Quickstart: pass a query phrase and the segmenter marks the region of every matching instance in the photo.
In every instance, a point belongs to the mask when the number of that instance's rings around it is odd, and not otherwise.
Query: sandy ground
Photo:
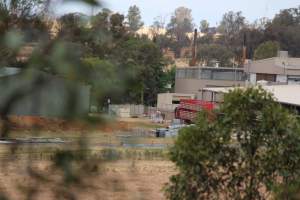
[[[75,187],[72,189],[67,189],[78,199],[90,199],[119,200],[160,200],[164,199],[162,188],[168,180],[170,176],[176,172],[174,165],[168,161],[144,161],[139,161],[121,160],[123,161],[118,161],[102,164],[100,173],[84,181],[88,182],[94,186],[84,189]],[[58,199],[51,191],[56,189],[51,184],[37,183],[28,175],[27,164],[25,161],[19,161],[16,163],[6,163],[7,168],[0,171],[0,191],[6,194],[11,199],[21,200],[23,199],[42,199],[46,200],[51,199]],[[29,164],[34,165],[40,170],[46,172],[50,167],[46,161],[37,161]],[[28,187],[32,185],[34,186],[32,190],[38,192],[32,198],[28,198],[23,191],[27,191],[22,187]],[[58,174],[52,174],[51,177],[55,177],[59,178]]]

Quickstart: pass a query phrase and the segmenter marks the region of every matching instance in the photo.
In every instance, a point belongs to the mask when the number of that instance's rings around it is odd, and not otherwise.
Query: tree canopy
[[[37,40],[44,37],[48,33],[48,29],[45,23],[41,18],[42,14],[43,16],[48,7],[48,0],[28,0],[30,1],[22,0],[16,0],[10,1],[4,0],[0,0],[0,34],[3,34],[7,31],[14,29],[20,30],[25,33],[25,39],[28,41]]]
[[[204,45],[201,45],[198,49],[198,54],[197,58],[203,63],[206,63],[207,66],[212,66],[213,64],[213,62],[219,62],[220,66],[228,67],[232,67],[233,65],[232,59],[234,56],[233,52],[231,52],[231,50],[221,45],[215,44],[206,45],[208,44]]]
[[[134,32],[135,32],[141,28],[144,24],[142,21],[141,14],[139,7],[138,7],[135,5],[129,7],[128,13],[126,17],[128,21],[129,29]]]
[[[202,20],[200,23],[200,31],[203,33],[208,33],[209,26],[209,22],[206,20]]]
[[[276,41],[279,42],[281,49],[284,50],[289,51],[290,56],[299,57],[300,55],[300,19],[300,7],[296,8],[294,8],[282,10],[279,14],[277,14],[273,20],[266,25],[265,36],[268,40]]]
[[[254,59],[255,50],[263,43],[270,41],[278,42],[281,50],[288,51],[290,56],[296,57],[300,57],[300,45],[299,10],[298,6],[297,8],[293,8],[281,10],[273,19],[261,18],[251,22],[247,21],[242,12],[238,12],[230,11],[224,14],[222,19],[217,27],[212,26],[205,20],[200,21],[200,29],[203,34],[197,39],[198,47],[204,44],[213,45],[220,45],[230,50],[233,54],[232,61],[237,65],[241,66],[244,64],[242,57],[244,44],[247,48],[246,59]],[[182,49],[189,48],[193,42],[191,37],[193,28],[193,19],[190,8],[178,7],[171,17],[170,22],[166,25],[167,34],[155,38],[159,38],[159,42],[164,40],[164,43],[157,43],[162,48],[169,48],[174,51],[177,57],[183,56],[179,53]],[[164,19],[159,20],[155,19],[154,27],[164,27],[159,25],[164,24]],[[212,55],[215,52],[211,52]]]
[[[171,177],[170,182],[166,188],[166,194],[169,199],[218,199],[222,198],[229,199],[266,199],[278,185],[282,185],[289,184],[299,179],[300,162],[300,145],[299,124],[296,116],[291,113],[273,100],[272,95],[260,88],[236,89],[225,95],[224,102],[214,114],[202,112],[200,115],[196,125],[182,130],[170,152],[171,160],[175,163],[179,170],[178,174]]]
[[[254,59],[256,59],[256,60],[269,58],[276,57],[278,52],[280,49],[278,42],[275,42],[269,41],[264,43],[263,43],[259,45],[257,49],[255,51],[254,55]]]
[[[184,7],[180,7],[175,10],[175,11],[171,18],[170,22],[167,26],[167,34],[168,34],[173,38],[177,45],[175,49],[177,56],[179,53],[181,48],[189,45],[189,39],[188,39],[186,34],[192,31],[194,26],[193,23],[192,13],[191,9],[189,9]]]
[[[163,59],[162,54],[159,48],[153,42],[149,40],[145,40],[141,38],[129,38],[131,39],[122,42],[115,48],[113,57],[114,57],[120,67],[119,70],[124,72],[121,74],[125,77],[128,87],[127,95],[124,100],[130,102],[144,103],[148,105],[153,105],[156,100],[156,94],[163,90],[165,86],[163,83],[162,77],[164,76],[163,67]]]

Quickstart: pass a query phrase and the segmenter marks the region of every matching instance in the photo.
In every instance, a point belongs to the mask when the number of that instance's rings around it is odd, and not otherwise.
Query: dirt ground
[[[9,116],[9,125],[12,130],[21,130],[21,131],[34,129],[48,131],[78,131],[97,130],[102,131],[107,133],[111,133],[115,131],[127,131],[133,128],[140,127],[150,129],[167,126],[163,124],[156,124],[152,123],[149,119],[145,118],[108,118],[95,116],[91,116],[87,119],[75,120],[70,121],[54,118],[46,118],[34,116]],[[0,123],[1,126],[1,120]]]
[[[54,199],[115,200],[163,200],[164,197],[162,189],[168,181],[170,176],[176,173],[175,165],[171,162],[166,160],[130,160],[132,158],[121,158],[129,160],[121,160],[102,163],[97,173],[83,180],[89,186],[84,188],[73,185],[64,190],[65,185],[53,184],[62,178],[60,173],[53,173],[49,160],[28,160],[24,159],[8,160],[0,160],[0,199],[3,199],[1,194],[3,194],[12,200],[35,199],[50,200]],[[86,134],[86,138],[94,145],[96,150],[98,143],[114,143],[114,134],[120,134],[117,132],[131,130],[137,127],[141,127],[149,130],[161,125],[152,124],[150,120],[146,119],[119,119],[107,120],[103,123],[97,123],[91,124],[80,121],[67,121],[56,119],[48,119],[37,117],[22,117],[10,116],[10,123],[11,130],[10,137],[16,138],[31,137],[35,136],[35,130],[40,131],[38,137],[53,137],[77,139],[80,138],[82,132]],[[37,154],[41,154],[48,149],[52,151],[61,148],[56,146],[44,147],[43,145],[27,149],[27,146],[19,147],[18,153],[28,154],[28,150]],[[159,138],[149,137],[137,142],[148,143],[159,143],[170,142]],[[70,192],[73,196],[67,196],[59,197],[54,194],[65,192]],[[2,145],[0,149],[1,155],[7,153],[6,146]],[[35,173],[36,171],[42,174],[46,174],[46,179]],[[32,172],[28,166],[35,168]],[[51,178],[52,182],[46,181]]]
[[[106,197],[104,199],[128,199],[139,200],[137,199],[151,200],[155,199],[157,200],[164,199],[162,189],[164,185],[168,182],[169,177],[176,172],[174,166],[171,162],[163,161],[136,161],[133,165],[132,161],[130,162],[120,162],[108,165],[106,175],[105,175],[108,180],[108,184],[106,186],[105,192],[102,194]],[[119,182],[119,188],[114,188],[113,186],[114,182]]]
[[[92,199],[115,200],[163,200],[164,196],[162,190],[163,187],[171,175],[176,172],[174,165],[168,161],[144,161],[139,161],[121,160],[118,161],[106,163],[101,167],[101,173],[88,180],[89,183],[93,183],[93,187],[89,188],[86,190],[81,190],[75,187],[73,194],[77,199],[94,200]],[[21,186],[28,186],[35,183],[30,179],[26,163],[18,162],[18,165],[12,163],[4,170],[0,170],[0,192],[7,194],[8,198],[14,200],[20,200],[29,198],[20,191],[25,191]],[[37,186],[34,186],[35,190],[40,191],[31,199],[41,199],[45,200],[52,199],[57,199],[51,191],[51,184],[39,187],[39,183]],[[49,170],[49,167],[46,161],[40,161],[33,164],[43,171]]]

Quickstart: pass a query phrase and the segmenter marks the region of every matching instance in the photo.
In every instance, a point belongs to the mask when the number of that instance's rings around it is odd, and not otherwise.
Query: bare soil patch
[[[84,180],[94,186],[84,189],[76,188],[70,189],[77,199],[92,199],[121,200],[161,200],[165,199],[162,190],[163,186],[167,183],[170,176],[176,172],[174,165],[168,161],[160,161],[156,160],[148,161],[142,161],[123,160],[119,161],[104,163],[101,167],[100,173],[89,179]],[[9,198],[19,200],[26,199],[26,195],[22,191],[22,185],[27,187],[33,184],[35,184],[29,175],[25,161],[14,163],[6,163],[6,170],[0,170],[0,191],[6,193]],[[37,187],[38,192],[34,199],[41,199],[48,200],[56,198],[51,191],[53,187],[51,185],[45,185],[41,184],[42,187]],[[40,170],[45,172],[50,169],[49,162],[45,161],[35,161],[34,165]],[[52,178],[58,175],[54,174]]]
[[[121,119],[103,120],[94,118],[93,122],[86,121],[82,120],[65,120],[57,118],[47,118],[35,116],[9,116],[9,127],[13,130],[29,130],[36,129],[34,130],[55,131],[81,131],[96,130],[101,131],[107,133],[111,133],[117,131],[129,131],[134,128],[138,127],[149,128],[149,129],[161,126],[162,125],[158,125],[151,123],[150,119],[143,119],[135,118]]]

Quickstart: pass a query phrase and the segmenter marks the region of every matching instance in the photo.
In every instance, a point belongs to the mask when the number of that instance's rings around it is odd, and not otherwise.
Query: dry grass
[[[96,116],[90,116],[86,118],[75,120],[69,121],[56,118],[46,118],[34,116],[9,116],[10,128],[23,131],[26,130],[39,130],[55,132],[58,131],[84,131],[88,130],[90,131],[94,130],[110,133],[117,131],[128,131],[134,128],[138,128],[151,129],[158,128],[166,126],[166,124],[157,124],[153,123],[147,118],[112,118]]]
[[[116,161],[102,161],[99,166],[99,171],[92,176],[83,180],[89,187],[84,188],[73,186],[67,189],[79,199],[130,200],[157,200],[164,199],[162,189],[165,183],[167,183],[170,176],[176,172],[175,167],[171,162],[166,160],[165,155],[165,150],[132,149],[114,148],[113,150],[117,152],[121,155]],[[33,179],[28,170],[28,166],[32,167],[37,171],[43,174],[49,174],[49,178],[55,182],[61,178],[61,173],[52,173],[49,158],[59,149],[64,149],[65,145],[52,145],[20,146],[13,151],[18,157],[14,160],[6,160],[6,155],[11,154],[9,146],[3,145],[0,146],[0,156],[2,159],[0,162],[0,195],[4,193],[12,200],[39,199],[47,200],[54,199],[60,199],[53,195],[53,190],[57,190],[57,185],[45,182],[38,183]],[[53,138],[58,137],[68,141],[75,141],[80,140],[82,136],[87,140],[88,148],[97,155],[104,150],[99,144],[122,144],[123,140],[118,136],[119,132],[132,130],[134,128],[140,128],[151,129],[158,126],[145,119],[125,119],[90,125],[80,122],[69,122],[53,119],[46,119],[30,117],[21,118],[17,117],[11,118],[13,130],[9,133],[11,138],[44,137],[48,137]],[[148,144],[164,143],[169,144],[173,143],[173,139],[164,139],[152,137],[142,137],[129,142]],[[32,193],[37,192],[33,199],[26,195],[30,189]],[[69,149],[77,148],[76,144],[71,143],[67,145]]]
[[[174,165],[168,161],[142,161],[122,160],[120,161],[104,163],[99,171],[100,173],[85,181],[94,186],[93,187],[82,189],[69,189],[74,190],[73,193],[78,199],[94,199],[117,200],[153,200],[153,199],[157,200],[164,199],[162,188],[170,176],[176,172]],[[21,186],[29,186],[34,183],[28,174],[25,161],[18,161],[20,162],[6,163],[6,170],[1,170],[0,175],[0,190],[8,194],[9,198],[19,200],[26,199],[26,196],[20,190]],[[37,188],[39,192],[35,199],[42,199],[46,200],[51,199],[56,199],[51,192],[52,186],[51,185],[46,185],[40,184],[44,186]],[[49,168],[49,163],[46,161],[35,161],[33,164],[38,170],[46,172]],[[56,176],[54,173],[52,178]]]

